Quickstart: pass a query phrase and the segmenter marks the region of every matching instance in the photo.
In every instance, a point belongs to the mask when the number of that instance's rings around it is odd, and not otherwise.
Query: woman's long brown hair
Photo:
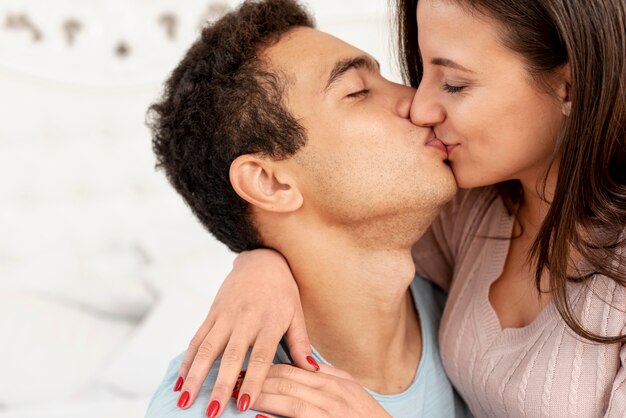
[[[572,76],[570,94],[572,109],[558,139],[555,156],[559,156],[558,180],[548,213],[531,248],[529,259],[534,265],[536,286],[540,293],[541,274],[548,270],[555,305],[566,324],[581,337],[600,343],[626,342],[626,335],[607,336],[594,334],[583,326],[572,310],[567,293],[567,283],[572,282],[587,282],[597,275],[606,276],[621,286],[626,286],[626,137],[626,0],[537,0],[533,1],[489,0],[446,0],[455,2],[471,11],[491,17],[501,23],[503,44],[524,57],[530,75],[539,83],[546,81],[555,70],[569,62]],[[396,21],[399,40],[400,63],[405,81],[417,88],[422,76],[423,68],[418,45],[418,29],[416,19],[417,0],[394,0],[397,8]],[[512,208],[522,195],[519,182],[498,183],[498,189],[508,208]],[[572,254],[579,254],[588,269],[575,275],[568,273]]]

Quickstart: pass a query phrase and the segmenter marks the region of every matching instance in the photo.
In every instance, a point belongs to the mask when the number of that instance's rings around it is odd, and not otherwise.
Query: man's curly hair
[[[165,170],[167,177],[205,227],[218,239],[236,252],[262,247],[261,239],[252,219],[249,204],[239,197],[232,187],[229,178],[230,165],[239,155],[259,154],[280,160],[293,155],[306,142],[306,132],[283,104],[283,95],[287,82],[284,76],[266,67],[258,57],[267,47],[277,42],[286,32],[297,27],[314,27],[313,18],[294,0],[273,0],[253,1],[249,0],[217,21],[205,27],[199,39],[194,43],[166,82],[161,100],[150,107],[148,113],[148,125],[152,132],[153,149],[157,157],[157,166]]]

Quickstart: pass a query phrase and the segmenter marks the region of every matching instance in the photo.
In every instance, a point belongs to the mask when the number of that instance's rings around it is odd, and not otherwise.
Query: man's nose
[[[446,115],[445,110],[443,106],[431,97],[428,97],[427,93],[425,94],[423,90],[418,89],[413,96],[410,111],[410,119],[415,125],[422,126],[434,126],[444,122]]]

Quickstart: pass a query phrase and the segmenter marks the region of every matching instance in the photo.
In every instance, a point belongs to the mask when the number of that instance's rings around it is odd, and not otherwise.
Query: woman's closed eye
[[[467,86],[461,85],[452,85],[444,82],[443,86],[443,90],[451,94],[458,93],[464,90]]]

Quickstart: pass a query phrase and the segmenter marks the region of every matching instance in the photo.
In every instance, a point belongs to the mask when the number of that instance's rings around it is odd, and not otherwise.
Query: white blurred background
[[[0,3],[0,417],[141,417],[170,359],[183,350],[203,318],[220,283],[230,269],[234,255],[212,237],[196,221],[161,173],[155,171],[149,133],[144,124],[146,108],[157,98],[164,79],[197,34],[202,21],[214,19],[237,4],[238,0],[5,0]],[[383,75],[399,81],[392,45],[387,0],[307,0],[307,4],[316,17],[319,27],[375,55],[382,64]]]

